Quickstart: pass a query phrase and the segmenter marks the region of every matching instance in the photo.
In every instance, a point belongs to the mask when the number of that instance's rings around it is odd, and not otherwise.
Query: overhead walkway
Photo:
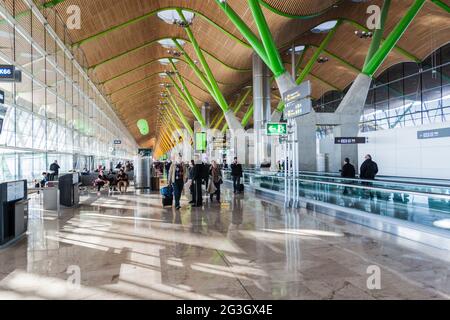
[[[433,184],[433,180],[418,182],[400,178],[388,180],[383,179],[372,181],[342,178],[331,174],[322,175],[309,173],[299,175],[295,180],[299,190],[300,204],[309,208],[313,207],[316,211],[331,215],[376,229],[442,248],[450,248],[450,186],[443,183]],[[244,183],[249,190],[283,203],[286,190],[284,174],[252,170],[244,172]],[[230,172],[226,172],[225,176],[227,181],[231,180]]]

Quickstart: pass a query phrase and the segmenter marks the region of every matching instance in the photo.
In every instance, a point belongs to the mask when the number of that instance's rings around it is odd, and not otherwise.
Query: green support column
[[[385,26],[391,2],[391,0],[385,0],[383,6],[381,14],[380,23],[380,28],[375,31],[372,39],[371,43],[364,65],[365,66],[367,65],[374,55],[379,48],[381,44],[385,28]]]
[[[225,99],[209,66],[198,43],[191,30],[188,25],[185,30],[189,38],[199,60],[206,74],[207,79],[214,94],[213,96],[221,109],[225,112],[229,111],[229,106]],[[179,15],[186,24],[188,24],[181,9],[176,9]]]
[[[176,115],[178,115],[178,116],[180,120],[188,131],[192,138],[194,137],[193,129],[192,129],[184,115],[180,109],[178,105],[172,95],[170,91],[171,90],[167,90],[168,94],[168,98],[167,101],[172,108]]]
[[[433,3],[443,9],[448,13],[450,13],[450,6],[449,6],[440,0],[431,0]]]
[[[243,104],[248,97],[251,92],[252,89],[250,87],[244,94],[244,95],[237,99],[235,103],[235,105],[232,109],[234,114],[236,114],[241,108]],[[223,113],[222,115],[214,127],[214,129],[218,129],[222,122],[225,117],[225,116]],[[224,125],[227,126],[227,124]]]
[[[179,86],[177,82],[173,79],[171,75],[167,74],[168,77],[174,86],[174,87],[178,93],[184,101],[202,127],[203,127],[207,124],[206,123],[197,107],[196,107],[195,103],[191,105],[191,101],[190,101],[187,96]]]
[[[270,64],[269,65],[275,76],[278,77],[287,71],[286,70],[282,61],[279,53],[277,49],[268,25],[260,6],[259,0],[248,0],[249,6],[255,21],[257,27]]]
[[[178,79],[182,87],[183,91],[182,91],[187,99],[189,103],[191,106],[191,110],[194,114],[196,118],[200,123],[202,127],[206,127],[206,122],[203,117],[194,100],[183,79],[175,65],[172,59],[169,59],[170,62],[173,70],[177,76]],[[168,75],[172,82],[176,85],[170,75]],[[179,88],[178,85],[177,88]]]
[[[381,46],[377,51],[369,62],[363,69],[362,73],[370,77],[374,75],[377,70],[382,64],[389,54],[406,30],[415,17],[423,6],[426,0],[416,0],[405,15],[386,39]]]
[[[252,103],[249,108],[245,115],[244,116],[241,123],[244,128],[246,127],[253,114],[254,108],[254,104]]]
[[[342,23],[342,22],[343,21],[339,20],[338,21],[333,29],[329,31],[327,35],[315,52],[312,57],[308,62],[298,78],[297,77],[296,83],[298,84],[302,83],[308,74],[309,74],[320,55],[329,43],[335,34],[337,30]]]
[[[259,39],[243,21],[236,12],[232,9],[230,5],[220,0],[215,0],[216,2],[229,18],[240,32],[246,39],[250,44],[255,51],[261,58],[265,62],[267,66],[271,65],[266,52],[263,45]]]
[[[239,102],[233,110],[235,115],[240,111],[245,102],[252,91],[252,87],[251,89],[250,87],[240,100]],[[222,129],[222,133],[224,133],[228,128],[228,124],[226,123],[225,123]]]

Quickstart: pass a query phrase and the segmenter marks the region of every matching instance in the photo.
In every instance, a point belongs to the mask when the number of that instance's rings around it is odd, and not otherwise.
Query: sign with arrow
[[[267,123],[266,132],[267,135],[270,136],[278,136],[287,135],[287,123]]]

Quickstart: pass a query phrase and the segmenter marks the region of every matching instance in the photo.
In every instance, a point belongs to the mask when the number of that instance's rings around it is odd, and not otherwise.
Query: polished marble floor
[[[162,208],[159,194],[136,194],[132,191],[125,195],[83,195],[80,208],[62,210],[59,218],[56,213],[43,211],[40,197],[34,196],[30,205],[29,233],[26,237],[8,249],[0,250],[0,299],[448,299],[450,295],[450,253],[443,251],[303,209],[287,211],[278,205],[258,198],[252,194],[234,196],[226,189],[221,204],[207,202],[203,208],[191,208],[184,198],[182,211]],[[374,278],[380,270],[379,284]]]

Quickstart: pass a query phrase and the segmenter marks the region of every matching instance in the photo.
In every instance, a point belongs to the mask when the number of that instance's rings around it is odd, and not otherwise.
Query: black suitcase
[[[239,186],[239,190],[237,191],[241,192],[244,192],[244,184],[240,184]]]
[[[162,201],[163,207],[168,206],[172,206],[173,202],[173,197],[169,197],[163,196]]]

